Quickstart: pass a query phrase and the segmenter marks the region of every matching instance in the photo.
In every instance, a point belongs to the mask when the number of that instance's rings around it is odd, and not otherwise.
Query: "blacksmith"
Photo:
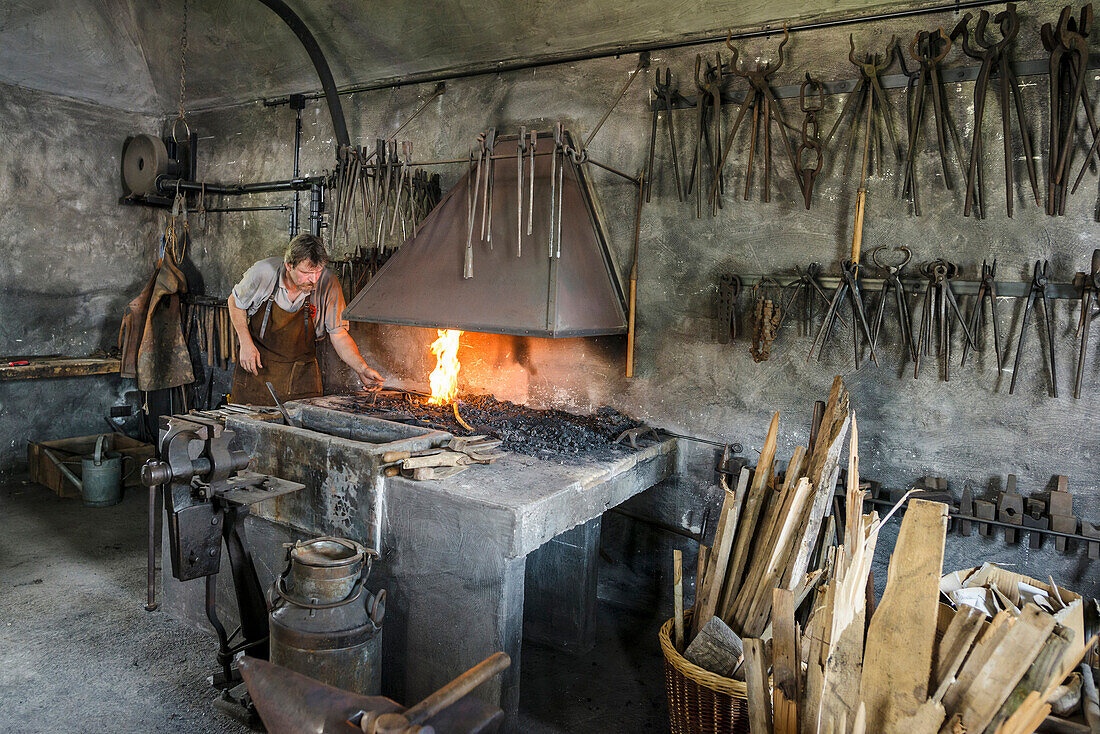
[[[341,317],[346,304],[340,285],[333,272],[326,267],[329,259],[321,239],[309,234],[301,234],[291,240],[283,257],[273,257],[258,261],[247,270],[228,298],[229,315],[240,342],[239,357],[233,380],[231,399],[239,404],[274,405],[265,383],[271,382],[280,400],[319,396],[324,392],[316,348],[318,341],[328,337],[337,354],[359,377],[368,389],[380,386],[383,378],[365,362],[348,331],[348,322]]]

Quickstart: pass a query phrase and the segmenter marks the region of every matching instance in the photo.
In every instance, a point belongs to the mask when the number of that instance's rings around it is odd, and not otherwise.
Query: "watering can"
[[[82,477],[77,477],[51,450],[43,448],[45,454],[75,486],[81,490],[84,504],[91,507],[105,507],[117,504],[121,501],[122,467],[123,457],[120,453],[106,450],[107,435],[100,435],[97,440],[94,453],[88,456],[81,457]]]

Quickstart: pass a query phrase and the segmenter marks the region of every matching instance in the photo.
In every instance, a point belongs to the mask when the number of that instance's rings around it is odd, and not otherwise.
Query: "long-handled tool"
[[[527,134],[526,127],[522,125],[517,143],[516,170],[517,216],[517,229],[516,252],[517,257],[521,257],[522,251],[523,227],[523,216],[524,158],[526,152]]]
[[[952,40],[940,28],[933,32],[919,32],[909,46],[909,55],[920,64],[915,75],[917,82],[914,98],[908,106],[908,149],[906,155],[903,194],[913,202],[914,214],[920,216],[920,204],[916,177],[917,155],[922,123],[927,105],[927,98],[931,97],[937,144],[945,188],[950,191],[953,187],[951,174],[948,163],[947,140],[949,131],[960,166],[962,162],[961,144],[957,129],[948,115],[949,106],[940,77],[939,65],[952,47]]]
[[[970,333],[976,340],[980,326],[984,323],[985,303],[989,302],[990,318],[992,322],[993,346],[998,371],[1002,370],[1002,363],[997,312],[997,295],[995,278],[997,263],[995,258],[990,266],[983,259],[979,289],[974,302],[969,324]],[[969,339],[964,345],[960,365],[965,366],[968,354],[971,350],[971,343]]]
[[[674,130],[674,97],[679,95],[671,90],[671,73],[670,68],[666,67],[663,83],[661,79],[660,69],[658,69],[655,78],[653,112],[649,156],[649,164],[646,173],[646,202],[650,202],[654,172],[653,174],[659,112],[664,112],[665,125],[670,149],[678,199],[681,203],[684,197],[683,186],[681,180],[676,141]]]
[[[1050,142],[1047,214],[1064,214],[1068,181],[1067,171],[1073,147],[1077,116],[1078,101],[1082,102],[1094,139],[1074,187],[1074,192],[1100,141],[1100,130],[1095,119],[1085,83],[1086,68],[1089,54],[1087,37],[1092,25],[1092,5],[1087,3],[1081,10],[1080,23],[1073,17],[1070,5],[1062,9],[1057,27],[1052,27],[1050,23],[1044,24],[1041,30],[1043,45],[1051,54],[1049,63],[1050,113]]]
[[[1081,305],[1081,310],[1078,328],[1078,334],[1080,343],[1078,361],[1075,378],[1074,397],[1079,399],[1087,352],[1089,333],[1093,316],[1093,310],[1097,295],[1100,290],[1100,249],[1093,250],[1090,275],[1082,286]]]
[[[693,162],[687,189],[688,193],[696,192],[696,218],[702,217],[702,201],[704,154],[704,144],[708,150],[713,179],[720,181],[719,163],[721,159],[720,117],[721,104],[722,65],[720,55],[716,60],[716,65],[712,66],[708,63],[705,72],[703,68],[703,57],[697,54],[695,65],[695,84],[699,93],[696,102],[696,135]],[[712,145],[710,127],[712,115],[715,128],[715,138]],[[720,204],[720,200],[716,198],[711,210],[712,215]]]
[[[883,263],[878,255],[887,247],[880,246],[871,251],[872,260],[878,268],[885,271],[887,276],[883,281],[874,322],[871,331],[873,344],[877,346],[885,314],[885,306],[888,290],[893,289],[899,330],[904,344],[912,360],[916,362],[916,348],[912,333],[912,324],[905,287],[901,279],[901,272],[912,257],[912,251],[907,247],[902,246],[893,248],[904,255],[904,259],[898,264]]]
[[[630,378],[634,377],[634,355],[636,320],[636,311],[640,230],[640,221],[642,208],[644,201],[642,194],[645,182],[645,171],[640,171],[639,176],[639,188],[634,231],[633,250],[633,260],[630,274],[626,366],[626,377]]]
[[[1040,298],[1042,303],[1047,345],[1049,353],[1047,360],[1050,374],[1051,395],[1058,398],[1056,364],[1054,347],[1053,316],[1047,290],[1049,269],[1049,262],[1036,260],[1034,267],[1033,276],[1028,292],[1021,324],[1021,329],[1014,361],[1013,374],[1011,379],[1009,393],[1013,393],[1018,376],[1028,323],[1035,302]]]
[[[914,378],[919,377],[920,359],[922,354],[928,356],[933,354],[932,348],[933,332],[935,332],[937,345],[936,353],[939,358],[944,381],[949,381],[950,377],[951,347],[952,343],[951,324],[952,316],[959,323],[969,344],[974,347],[973,336],[963,316],[950,282],[958,272],[958,266],[941,259],[923,265],[921,271],[929,278],[925,293],[921,325],[918,337],[914,373]]]
[[[1024,116],[1023,101],[1011,58],[1010,47],[1018,33],[1019,25],[1014,3],[1008,3],[1005,10],[993,18],[1001,30],[1001,41],[993,42],[987,38],[985,32],[991,14],[982,9],[975,28],[973,47],[970,42],[968,25],[971,15],[967,12],[951,33],[951,38],[961,37],[964,54],[981,62],[974,90],[974,120],[967,179],[964,213],[966,217],[976,210],[978,218],[985,218],[985,204],[982,186],[982,159],[983,155],[982,128],[986,98],[992,74],[996,66],[999,82],[999,94],[1005,162],[1006,200],[1007,213],[1010,218],[1013,214],[1014,195],[1014,159],[1010,126],[1011,120],[1010,95],[1014,100],[1018,125],[1021,135],[1026,165],[1036,204],[1041,206],[1037,177],[1030,136]]]
[[[721,172],[730,151],[739,126],[751,107],[753,114],[752,130],[750,134],[748,160],[745,171],[744,199],[749,199],[752,180],[754,154],[760,143],[758,138],[762,137],[764,160],[763,169],[764,191],[763,200],[766,204],[770,199],[772,137],[771,128],[773,121],[777,126],[794,176],[802,183],[794,152],[786,135],[786,126],[777,100],[769,85],[769,78],[781,68],[784,62],[783,49],[789,39],[789,32],[784,25],[784,36],[777,50],[778,61],[762,64],[758,62],[753,69],[738,67],[738,51],[732,44],[732,30],[728,36],[726,43],[732,54],[728,67],[731,73],[746,80],[750,86],[722,148],[722,154],[718,160],[717,171],[710,190],[709,199],[713,206],[719,193],[722,179]]]

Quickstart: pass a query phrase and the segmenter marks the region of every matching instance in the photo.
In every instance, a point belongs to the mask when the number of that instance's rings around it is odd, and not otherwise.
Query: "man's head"
[[[329,260],[328,254],[320,238],[310,234],[301,234],[291,239],[284,256],[284,261],[288,280],[297,288],[306,291],[312,291]]]

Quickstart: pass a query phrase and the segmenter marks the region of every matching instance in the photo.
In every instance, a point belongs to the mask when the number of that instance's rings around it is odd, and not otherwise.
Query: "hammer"
[[[435,734],[433,726],[423,726],[424,722],[458,701],[478,686],[510,666],[510,657],[503,652],[497,652],[450,682],[419,703],[401,713],[388,713],[368,712],[362,718],[360,725],[365,734]]]

